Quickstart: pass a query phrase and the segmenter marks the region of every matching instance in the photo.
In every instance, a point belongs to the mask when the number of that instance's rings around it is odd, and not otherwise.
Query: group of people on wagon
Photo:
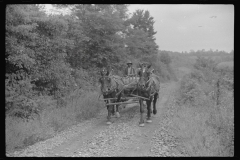
[[[133,66],[131,61],[129,59],[127,62],[127,66],[124,71],[124,77],[128,76],[131,77],[136,76],[137,75],[139,70],[141,69],[139,68],[138,67],[136,71]],[[143,62],[142,64],[149,64],[147,62]]]

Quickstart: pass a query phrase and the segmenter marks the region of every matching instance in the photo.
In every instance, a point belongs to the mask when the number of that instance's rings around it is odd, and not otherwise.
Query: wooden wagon
[[[100,100],[102,100],[106,102],[106,106],[113,105],[118,105],[127,104],[138,103],[139,101],[139,99],[148,100],[150,99],[143,97],[142,97],[138,95],[134,94],[124,94],[124,96],[121,96],[119,100],[119,102],[112,103],[111,100],[117,100],[118,98],[119,97],[111,98],[103,98],[105,99],[101,98]],[[129,76],[125,77],[121,77],[121,79],[123,83],[123,87],[121,91],[118,93],[125,91],[123,90],[128,89],[129,85],[131,85],[133,83],[137,85],[137,83],[139,79],[139,77],[135,76]],[[128,101],[131,100],[133,101]]]

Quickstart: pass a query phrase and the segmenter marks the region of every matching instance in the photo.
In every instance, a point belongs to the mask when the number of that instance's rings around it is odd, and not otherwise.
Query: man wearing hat
[[[131,76],[135,75],[135,71],[133,67],[132,66],[132,62],[129,60],[128,59],[127,66],[127,67],[124,71],[124,76]]]

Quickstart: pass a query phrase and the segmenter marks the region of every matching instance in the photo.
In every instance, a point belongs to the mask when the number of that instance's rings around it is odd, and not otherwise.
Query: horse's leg
[[[144,121],[143,117],[144,111],[143,104],[143,100],[141,99],[139,99],[140,109],[140,121],[139,126],[142,127],[144,126]]]
[[[116,115],[115,114],[116,109],[116,105],[113,105],[112,110],[112,116]]]
[[[151,106],[152,98],[149,98],[151,99],[146,101],[147,107],[147,121],[145,122],[151,123],[152,122],[151,117]]]
[[[116,117],[119,118],[120,117],[119,110],[119,105],[116,105]]]
[[[157,114],[156,103],[158,97],[158,93],[157,92],[154,96],[153,105],[153,113],[154,115]]]
[[[116,117],[119,118],[120,117],[119,110],[119,105],[120,107],[119,103],[117,106],[116,104]],[[119,96],[118,94],[117,102],[121,102],[120,101],[122,94],[120,94]]]
[[[112,122],[111,121],[111,117],[113,105],[109,105],[108,107],[107,105],[108,113],[107,120],[107,124],[111,124]]]

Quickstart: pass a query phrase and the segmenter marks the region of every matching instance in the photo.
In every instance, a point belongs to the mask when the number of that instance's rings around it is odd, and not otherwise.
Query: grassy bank
[[[179,83],[179,88],[176,94],[176,103],[177,111],[172,120],[172,127],[175,131],[175,133],[182,145],[188,152],[190,156],[234,156],[234,94],[232,70],[225,70],[224,73],[217,71],[214,67],[210,66],[211,62],[201,58],[201,63],[196,63],[195,68],[200,68],[191,71],[193,72],[185,75]],[[201,66],[206,66],[206,68],[201,68]]]
[[[178,106],[178,111],[173,119],[172,127],[175,131],[175,134],[179,139],[182,145],[188,152],[190,156],[234,156],[234,130],[233,115],[234,117],[233,100],[232,95],[229,95],[226,99],[226,101],[216,108],[217,107],[208,102],[202,103],[202,105],[194,107],[191,105],[186,105]]]
[[[7,116],[5,120],[6,126],[5,130],[6,138],[6,150],[9,152],[13,151],[17,149],[20,149],[33,144],[39,141],[47,139],[53,136],[57,133],[83,120],[88,119],[95,116],[99,111],[104,106],[101,101],[98,101],[99,94],[94,91],[90,91],[80,95],[76,92],[71,95],[67,97],[61,102],[57,102],[46,98],[44,102],[41,107],[43,109],[39,114],[35,116],[35,118],[27,121],[23,119],[14,117]],[[63,103],[60,105],[57,103]]]

